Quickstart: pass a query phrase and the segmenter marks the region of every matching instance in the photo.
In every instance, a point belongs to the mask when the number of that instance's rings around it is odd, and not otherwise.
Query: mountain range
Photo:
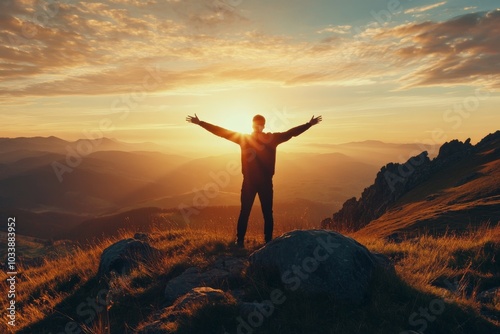
[[[163,147],[151,143],[131,144],[108,138],[88,140],[67,141],[53,136],[26,138],[0,138],[0,216],[16,214],[24,222],[19,233],[36,237],[51,238],[86,221],[142,208],[154,207],[169,209],[185,206],[197,206],[199,197],[216,184],[215,194],[209,198],[208,206],[238,206],[242,176],[239,171],[240,161],[239,155],[226,154],[195,159],[171,153]],[[323,147],[324,153],[297,153],[279,152],[274,182],[276,203],[308,203],[303,210],[314,207],[323,217],[334,209],[339,209],[344,201],[359,192],[370,182],[381,164],[407,157],[423,145],[415,144],[393,144],[374,141],[336,145],[329,148]],[[233,170],[228,173],[228,164],[233,164]]]

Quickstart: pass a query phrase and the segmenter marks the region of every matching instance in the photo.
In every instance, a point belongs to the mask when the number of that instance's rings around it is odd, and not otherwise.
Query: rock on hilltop
[[[298,291],[307,295],[326,295],[338,300],[358,304],[362,302],[367,294],[373,271],[376,267],[391,267],[388,259],[381,255],[372,253],[365,247],[353,239],[332,231],[320,230],[298,230],[286,233],[275,239],[264,247],[251,254],[249,260],[250,264],[249,272],[272,281],[278,279],[291,291]]]

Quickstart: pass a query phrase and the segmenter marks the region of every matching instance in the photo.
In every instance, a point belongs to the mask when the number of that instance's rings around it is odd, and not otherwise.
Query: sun
[[[243,111],[234,111],[231,113],[226,113],[220,117],[220,122],[219,124],[223,127],[233,131],[244,133],[252,133],[252,119],[254,115],[249,112]]]

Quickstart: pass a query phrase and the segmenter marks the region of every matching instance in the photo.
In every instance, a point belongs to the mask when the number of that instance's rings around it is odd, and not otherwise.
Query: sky
[[[500,121],[500,9],[497,0],[457,0],[437,1],[415,0],[265,0],[111,0],[96,2],[69,0],[1,0],[0,5],[0,137],[56,136],[68,140],[103,136],[129,142],[155,142],[179,154],[183,152],[213,154],[235,150],[232,145],[185,121],[186,116],[197,114],[202,120],[237,131],[250,132],[252,115],[261,114],[267,118],[267,131],[283,131],[306,122],[313,116],[322,115],[324,121],[287,145],[287,150],[319,150],[319,145],[371,140],[400,143],[421,142],[435,144],[456,138],[462,140],[471,138],[474,143],[497,129]]]

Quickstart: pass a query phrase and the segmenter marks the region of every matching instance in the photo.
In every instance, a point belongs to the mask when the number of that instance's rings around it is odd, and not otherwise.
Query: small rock
[[[192,309],[198,305],[210,305],[221,304],[227,301],[235,302],[234,298],[220,289],[214,289],[210,287],[196,287],[183,296],[177,299],[171,308],[171,312],[181,311],[185,309]]]
[[[177,299],[172,306],[166,308],[159,314],[155,315],[156,320],[148,324],[141,326],[137,333],[140,334],[167,334],[175,332],[177,327],[176,322],[181,318],[190,317],[192,313],[199,309],[208,305],[235,305],[236,301],[232,295],[221,290],[208,287],[197,287],[192,289],[182,296]]]
[[[218,286],[230,276],[229,272],[225,270],[215,268],[202,272],[198,267],[191,267],[183,272],[182,274],[170,280],[165,289],[165,293],[166,303],[169,305],[181,296],[187,293],[195,287],[204,286]]]

